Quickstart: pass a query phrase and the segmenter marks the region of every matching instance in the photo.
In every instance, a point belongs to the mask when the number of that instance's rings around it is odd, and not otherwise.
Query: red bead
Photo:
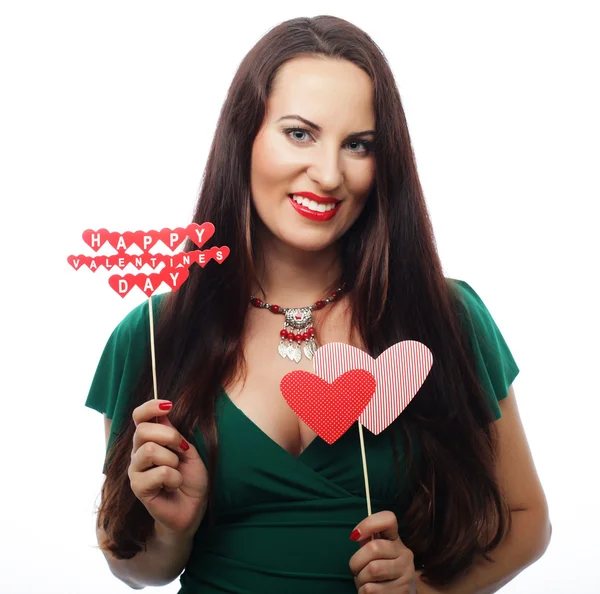
[[[315,308],[317,309],[321,309],[323,308],[325,304],[324,301],[323,301],[320,300],[315,303]]]
[[[333,300],[337,299],[338,295],[338,294],[339,293],[335,292],[331,295],[331,299]]]
[[[280,309],[280,308],[277,304],[271,306],[271,311],[274,313],[278,313]]]
[[[257,307],[260,307],[262,305],[262,301],[260,300],[261,299],[255,298],[253,302],[253,305]]]
[[[284,329],[283,328],[280,332],[280,335],[283,340],[285,340],[287,338],[288,334],[288,332]]]
[[[315,332],[315,329],[312,327],[307,330],[307,333],[309,337],[310,337],[314,336]]]

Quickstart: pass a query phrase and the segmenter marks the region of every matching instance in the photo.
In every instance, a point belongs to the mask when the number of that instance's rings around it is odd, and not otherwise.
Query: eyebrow
[[[290,114],[292,115],[287,115],[280,118],[276,121],[278,122],[285,119],[296,119],[302,121],[303,123],[321,133],[322,128],[318,125],[296,114]],[[366,131],[356,132],[351,133],[347,136],[360,136],[372,134],[375,135],[377,131],[373,130],[364,130]]]

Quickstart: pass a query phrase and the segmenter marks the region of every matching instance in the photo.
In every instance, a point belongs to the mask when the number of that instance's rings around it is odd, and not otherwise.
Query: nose
[[[330,192],[341,185],[343,180],[343,172],[340,163],[340,156],[337,147],[328,147],[322,144],[319,150],[313,152],[313,159],[308,169],[307,173],[311,180],[326,192]]]

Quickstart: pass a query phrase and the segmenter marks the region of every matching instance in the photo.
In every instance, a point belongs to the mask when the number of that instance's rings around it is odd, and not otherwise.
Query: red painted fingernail
[[[358,541],[360,538],[361,534],[359,530],[358,529],[354,529],[350,536],[350,539],[354,541]]]
[[[182,439],[180,445],[181,448],[185,451],[187,451],[189,448],[189,444],[184,440],[186,439]]]
[[[172,403],[170,402],[161,402],[159,405],[159,409],[162,410],[170,410],[172,407]]]

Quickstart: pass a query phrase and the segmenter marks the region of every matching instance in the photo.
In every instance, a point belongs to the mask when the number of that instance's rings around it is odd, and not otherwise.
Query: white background
[[[74,271],[66,262],[67,254],[91,253],[80,237],[84,229],[134,230],[186,225],[190,219],[217,116],[236,68],[245,54],[266,31],[287,18],[333,13],[363,28],[384,51],[397,78],[446,275],[468,281],[486,302],[522,370],[514,385],[529,442],[549,501],[554,533],[546,555],[501,591],[509,593],[591,593],[600,591],[597,498],[596,494],[598,389],[597,239],[595,235],[599,186],[598,2],[394,2],[321,2],[287,3],[210,3],[208,11],[197,2],[3,2],[0,11],[0,155],[2,319],[2,382],[0,591],[10,594],[31,593],[127,592],[129,588],[113,577],[95,543],[94,510],[103,477],[104,437],[101,415],[82,406],[99,356],[114,325],[145,297],[138,291],[122,300],[108,288],[106,272]],[[177,580],[162,591],[178,592]]]

